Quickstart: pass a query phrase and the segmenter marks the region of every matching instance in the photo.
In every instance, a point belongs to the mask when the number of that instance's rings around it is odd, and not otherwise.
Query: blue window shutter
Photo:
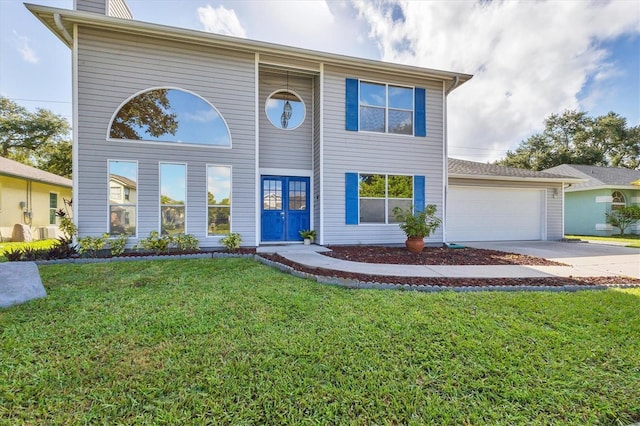
[[[358,173],[345,173],[345,223],[348,225],[357,225],[359,221],[358,183]]]
[[[414,212],[421,211],[425,209],[425,176],[414,176]]]
[[[414,90],[414,106],[415,112],[414,135],[418,137],[422,137],[426,136],[426,91],[424,88],[420,88],[416,87]]]
[[[346,91],[345,95],[346,103],[345,107],[346,113],[345,121],[346,120],[345,129],[351,131],[358,131],[358,120],[359,98],[359,83],[357,79],[352,79],[346,78]]]

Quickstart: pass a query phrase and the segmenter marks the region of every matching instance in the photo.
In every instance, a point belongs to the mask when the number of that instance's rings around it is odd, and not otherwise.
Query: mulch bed
[[[553,265],[567,266],[564,264],[535,257],[497,251],[467,248],[463,249],[436,248],[428,247],[419,255],[408,253],[405,248],[399,247],[371,246],[332,246],[332,252],[321,253],[335,258],[360,262],[373,263],[424,265]],[[543,287],[581,286],[633,284],[640,285],[640,279],[615,277],[555,277],[533,278],[454,278],[408,277],[369,275],[318,268],[311,268],[288,260],[277,254],[260,254],[265,258],[290,267],[298,271],[314,275],[356,281],[417,286],[462,287],[484,287],[491,286],[524,287],[530,286]]]
[[[405,247],[373,246],[328,246],[333,251],[322,253],[324,255],[344,260],[367,263],[392,264],[421,265],[517,265],[554,266],[568,266],[565,264],[531,256],[492,250],[468,248],[454,249],[443,247],[425,247],[421,254],[410,253]]]

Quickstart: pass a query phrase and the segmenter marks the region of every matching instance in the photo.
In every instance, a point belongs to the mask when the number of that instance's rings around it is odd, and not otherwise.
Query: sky
[[[369,0],[301,1],[241,0],[126,0],[136,20],[212,32],[315,50],[436,69],[472,74],[474,78],[449,94],[448,102],[448,136],[450,157],[490,163],[502,158],[528,137],[544,129],[544,118],[572,108],[596,116],[613,111],[626,118],[629,126],[640,125],[640,0],[599,1],[579,0],[538,1],[458,0],[445,1]],[[31,110],[46,108],[71,120],[71,52],[30,13],[19,0],[0,0],[0,94]],[[34,3],[71,9],[73,0],[30,0]]]

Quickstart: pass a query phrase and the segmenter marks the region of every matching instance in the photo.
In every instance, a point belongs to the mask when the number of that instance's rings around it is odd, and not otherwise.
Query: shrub
[[[111,250],[111,256],[119,256],[124,253],[128,236],[127,234],[120,234],[114,239],[109,239],[108,243]]]
[[[24,253],[23,249],[18,248],[10,251],[5,252],[4,256],[6,257],[8,261],[20,261],[23,259]]]
[[[109,233],[105,233],[98,237],[93,237],[89,236],[80,238],[78,240],[78,246],[79,244],[78,252],[82,255],[86,255],[93,258],[97,257],[99,251],[106,247],[105,246],[109,237]]]
[[[199,250],[199,240],[194,236],[190,234],[179,234],[172,237],[172,242],[176,249],[181,252],[190,251],[195,251]]]
[[[162,236],[156,231],[151,231],[148,237],[140,240],[138,244],[133,248],[137,249],[141,249],[152,252],[156,254],[168,253],[170,244],[171,244],[172,240],[171,236],[167,235]]]
[[[239,249],[242,241],[241,235],[238,233],[232,233],[227,236],[221,239],[220,242],[226,247],[229,252],[233,252]]]
[[[70,258],[77,253],[75,246],[74,246],[71,238],[67,237],[60,237],[57,241],[55,245],[51,247],[48,251],[47,257],[49,260],[58,259],[65,259]]]
[[[435,217],[436,209],[436,205],[432,204],[428,204],[424,210],[415,212],[412,206],[406,209],[399,206],[394,208],[393,211],[394,217],[400,222],[399,226],[404,232],[408,238],[417,237],[423,238],[431,235],[441,224],[441,219]]]
[[[625,230],[632,224],[640,220],[640,206],[635,205],[631,205],[615,210],[606,213],[606,219],[607,223],[612,225],[620,230],[620,236],[624,235]]]

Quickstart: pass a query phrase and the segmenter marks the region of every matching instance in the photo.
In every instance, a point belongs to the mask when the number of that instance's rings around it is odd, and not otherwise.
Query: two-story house
[[[167,233],[187,232],[199,238],[202,247],[220,246],[220,238],[232,231],[240,233],[246,246],[300,240],[301,229],[316,229],[319,244],[401,243],[405,239],[391,212],[395,206],[437,204],[439,217],[444,217],[447,155],[446,145],[447,95],[469,79],[472,75],[381,62],[136,21],[123,0],[75,0],[75,11],[27,4],[28,9],[72,50],[74,136],[73,157],[74,217],[81,236],[128,232],[134,242],[155,230]],[[443,242],[443,226],[428,241]]]

